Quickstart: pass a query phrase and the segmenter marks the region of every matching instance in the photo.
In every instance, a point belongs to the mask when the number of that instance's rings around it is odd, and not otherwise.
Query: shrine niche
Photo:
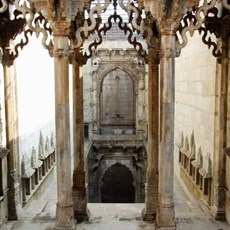
[[[100,111],[101,133],[123,134],[121,133],[128,134],[126,133],[132,134],[134,133],[135,123],[135,104],[134,85],[132,80],[130,76],[120,69],[116,69],[107,74],[104,78],[102,83],[100,95]]]

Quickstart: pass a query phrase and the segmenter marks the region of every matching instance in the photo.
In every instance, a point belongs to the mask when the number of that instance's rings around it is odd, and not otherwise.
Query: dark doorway
[[[135,189],[132,183],[133,183],[133,176],[129,169],[126,167],[120,164],[116,163],[108,169],[105,173],[103,177],[103,184],[101,188],[101,202],[104,203],[134,203],[135,201]]]

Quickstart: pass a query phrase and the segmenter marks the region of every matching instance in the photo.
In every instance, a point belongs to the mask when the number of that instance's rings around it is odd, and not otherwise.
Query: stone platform
[[[90,219],[81,223],[77,223],[76,229],[79,230],[153,230],[156,229],[154,223],[144,222],[141,217],[141,212],[144,206],[142,203],[130,204],[109,204],[89,203],[88,207],[90,211]],[[177,179],[175,177],[174,190],[174,194],[177,230],[229,230],[230,226],[223,222],[215,221],[211,215],[210,210],[201,202],[194,200],[189,194],[185,193]],[[24,210],[23,214],[19,221],[10,221],[1,229],[6,230],[49,230],[54,229],[56,205],[56,182],[55,179],[41,199],[32,201]]]

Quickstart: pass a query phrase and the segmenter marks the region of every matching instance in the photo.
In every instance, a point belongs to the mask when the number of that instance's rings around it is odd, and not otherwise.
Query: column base
[[[87,203],[86,190],[85,188],[81,188],[77,189],[73,189],[72,194],[73,200],[74,214],[75,220],[76,218],[78,222],[84,221],[88,221],[89,219],[90,213],[87,207]]]
[[[142,211],[142,217],[143,221],[152,222],[156,219],[156,213],[153,212],[149,213],[145,210],[147,209],[145,207]]]
[[[55,228],[53,229],[62,230],[75,230],[76,228],[76,224],[74,219],[73,208],[73,204],[67,205],[61,205],[57,203],[56,212],[56,219]]]
[[[90,210],[89,212],[88,208],[84,211],[82,211],[74,210],[74,218],[79,222],[77,223],[84,221],[88,221],[90,216]]]
[[[157,227],[156,225],[156,230],[176,230],[176,226],[174,227]]]
[[[142,212],[142,217],[144,221],[154,221],[156,218],[157,200],[158,194],[158,186],[154,185],[152,185],[152,186],[147,183],[145,185],[145,207]]]
[[[57,230],[76,230],[76,228],[77,230],[76,225],[73,227],[65,227],[57,226],[55,225],[54,229]]]
[[[161,230],[172,230],[176,229],[175,217],[174,206],[172,205],[167,206],[159,205],[157,210],[156,219],[156,229]]]
[[[226,219],[225,210],[221,209],[219,209],[213,208],[211,212],[215,219],[216,220],[225,221]]]
[[[20,203],[20,193],[19,188],[20,190],[20,184],[16,182],[14,182],[14,178],[11,176],[9,180],[10,181],[9,184],[10,184],[8,194],[8,205],[9,209],[8,214],[8,220],[18,220],[22,214],[23,211],[21,206]]]

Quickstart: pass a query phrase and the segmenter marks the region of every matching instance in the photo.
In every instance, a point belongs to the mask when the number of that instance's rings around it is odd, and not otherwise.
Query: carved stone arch
[[[114,133],[118,128],[121,132],[125,132],[125,130],[132,130],[132,132],[135,132],[136,122],[136,95],[135,82],[133,81],[133,77],[128,74],[124,69],[118,66],[115,66],[103,76],[99,79],[98,84],[98,96],[99,118],[100,127],[102,133]]]
[[[127,159],[112,159],[114,160],[110,160],[106,161],[106,164],[105,163],[104,165],[102,161],[102,164],[101,173],[102,177],[109,168],[116,164],[120,164],[124,166],[131,172],[133,176],[134,182],[136,181],[136,173],[134,167],[131,167],[133,166],[129,163],[127,163]],[[133,183],[133,184],[135,188],[135,183]],[[106,165],[106,167],[104,166]]]
[[[98,80],[98,92],[100,92],[103,81],[107,74],[118,69],[122,70],[123,71],[128,74],[131,78],[133,82],[135,91],[136,93],[138,90],[138,83],[141,78],[141,75],[143,75],[143,73],[139,73],[141,72],[136,68],[132,68],[135,67],[135,64],[131,65],[130,64],[125,66],[125,65],[121,63],[117,64],[111,64],[107,63],[106,66],[107,66],[106,69],[101,69],[99,68],[97,72]]]
[[[139,86],[141,80],[143,83],[144,75],[144,71],[140,70],[140,66],[139,65],[138,67],[133,58],[137,56],[134,53],[134,51],[127,51],[128,54],[130,52],[131,55],[129,59],[126,58],[126,62],[119,61],[113,62],[108,61],[110,60],[106,60],[107,53],[106,52],[106,56],[101,56],[101,54],[99,54],[100,61],[99,65],[96,70],[92,72],[93,81],[94,87],[93,91],[96,96],[94,103],[96,103],[97,108],[97,112],[94,115],[94,117],[97,117],[97,124],[100,131],[98,132],[102,132],[101,131],[99,127],[101,127],[101,119],[100,121],[101,111],[100,104],[101,104],[100,100],[101,96],[101,92],[104,78],[111,72],[113,71],[120,70],[122,71],[129,76],[133,83],[133,87],[134,91],[133,93],[134,97],[134,129],[138,128],[139,130],[139,126],[137,126],[138,119],[137,115],[138,103],[138,94],[142,92],[142,91]],[[145,66],[143,66],[143,70],[144,70]]]
[[[102,183],[100,188],[101,192],[101,201],[104,203],[131,203],[135,202],[135,187],[133,184],[134,180],[134,175],[127,165],[123,164],[120,162],[113,162],[104,172],[102,178]]]

